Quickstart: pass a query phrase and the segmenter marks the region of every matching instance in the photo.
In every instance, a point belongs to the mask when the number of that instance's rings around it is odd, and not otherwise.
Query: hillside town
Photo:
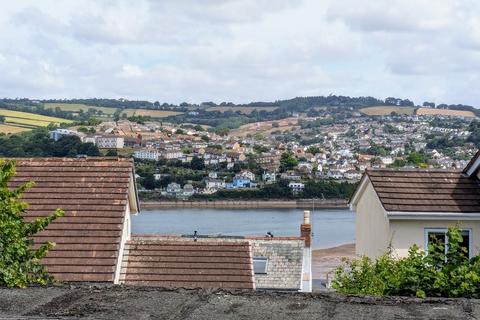
[[[337,119],[327,116],[294,118],[277,122],[269,121],[248,126],[243,133],[238,131],[222,135],[199,125],[177,125],[155,121],[140,123],[124,120],[104,122],[94,126],[71,129],[58,129],[51,131],[51,137],[56,140],[63,136],[72,135],[78,136],[82,141],[94,144],[107,155],[133,156],[137,161],[136,177],[144,193],[155,191],[157,197],[186,199],[196,195],[213,195],[219,191],[259,189],[283,181],[293,196],[302,196],[306,183],[314,181],[329,181],[351,183],[357,183],[365,170],[393,167],[416,168],[463,168],[472,156],[477,142],[472,133],[472,118],[442,116],[392,115],[371,117],[355,112],[351,118]]]

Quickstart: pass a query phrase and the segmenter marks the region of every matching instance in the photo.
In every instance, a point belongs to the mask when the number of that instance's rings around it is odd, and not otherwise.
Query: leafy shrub
[[[447,231],[448,243],[447,253],[445,255],[445,246],[439,241],[428,245],[427,254],[414,245],[410,248],[408,256],[404,258],[395,258],[389,251],[375,260],[363,256],[360,260],[347,261],[335,271],[336,276],[332,284],[333,288],[342,293],[384,296],[395,295],[424,297],[428,296],[445,297],[465,297],[480,298],[480,256],[476,256],[469,260],[464,246],[462,246],[463,239],[458,227],[452,227]]]
[[[0,286],[17,287],[25,287],[29,284],[33,283],[46,284],[52,280],[44,268],[39,262],[55,244],[50,242],[41,245],[36,249],[33,248],[32,236],[46,228],[48,224],[57,218],[64,215],[63,211],[58,209],[50,216],[43,218],[38,218],[30,222],[25,221],[24,217],[28,204],[20,200],[24,192],[34,184],[30,182],[10,191],[7,185],[8,181],[16,174],[14,161],[4,161],[0,160],[0,274]]]

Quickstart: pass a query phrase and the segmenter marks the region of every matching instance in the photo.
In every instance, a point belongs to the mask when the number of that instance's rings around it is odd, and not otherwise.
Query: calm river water
[[[210,209],[176,208],[178,209],[144,210],[132,219],[132,233],[192,234],[195,229],[199,234],[220,235],[238,235],[263,236],[269,231],[276,236],[300,236],[300,225],[303,219],[303,210],[298,209]],[[342,244],[354,242],[355,238],[355,218],[353,213],[346,209],[319,209],[312,212],[313,242],[313,248],[325,248],[332,247]]]

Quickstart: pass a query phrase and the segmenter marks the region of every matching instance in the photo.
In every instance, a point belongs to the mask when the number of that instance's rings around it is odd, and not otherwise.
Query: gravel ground
[[[14,289],[0,288],[0,319],[184,319],[226,320],[231,319],[272,319],[276,320],[289,319],[452,319],[480,319],[480,300],[454,299],[422,299],[396,297],[385,299],[366,297],[347,296],[331,293],[315,293],[311,294],[270,292],[237,291],[166,289],[122,286],[82,284],[78,285],[64,285],[48,287],[33,287],[25,289]]]

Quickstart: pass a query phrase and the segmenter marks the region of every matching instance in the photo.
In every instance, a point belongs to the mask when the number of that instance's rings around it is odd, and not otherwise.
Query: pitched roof
[[[388,211],[413,212],[480,212],[480,185],[477,177],[467,177],[461,171],[445,170],[409,170],[378,169],[374,170],[368,170],[364,173],[369,179],[383,206]]]
[[[66,281],[113,281],[120,245],[127,203],[132,207],[137,208],[136,197],[129,196],[133,187],[133,164],[130,160],[106,158],[73,159],[69,158],[31,158],[16,160],[17,175],[9,182],[9,187],[16,187],[28,181],[35,181],[35,186],[25,193],[23,199],[30,204],[27,210],[26,220],[31,220],[51,214],[55,209],[60,208],[65,211],[65,216],[59,218],[33,238],[36,246],[47,241],[55,241],[56,245],[42,262],[56,279]]]
[[[205,241],[199,242],[189,241],[145,240],[134,239],[126,243],[122,270],[121,281],[127,284],[166,287],[203,288],[224,288],[255,289],[251,249],[249,242],[225,242]]]
[[[469,176],[473,175],[478,169],[480,165],[480,148],[466,166],[463,171],[463,173]]]

